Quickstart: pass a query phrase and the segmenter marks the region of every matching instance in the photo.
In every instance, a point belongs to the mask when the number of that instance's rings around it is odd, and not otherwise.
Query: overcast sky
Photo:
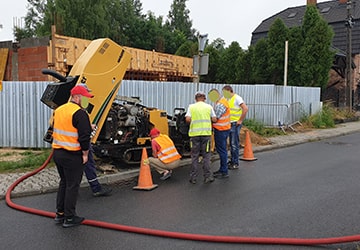
[[[190,12],[190,18],[193,22],[193,27],[202,34],[208,34],[209,41],[211,42],[217,38],[221,38],[225,40],[227,46],[233,41],[237,41],[244,50],[250,45],[251,34],[260,23],[265,19],[289,7],[293,7],[305,5],[308,0],[259,0],[255,1],[251,0],[209,0],[205,1],[197,0],[188,0],[186,4]],[[1,7],[2,12],[0,16],[0,41],[13,40],[12,28],[15,23],[21,24],[22,20],[26,13],[27,0],[2,0]],[[145,14],[150,10],[157,16],[161,15],[166,18],[173,0],[140,0],[143,5],[143,10]],[[323,0],[318,0],[318,2],[326,2]]]

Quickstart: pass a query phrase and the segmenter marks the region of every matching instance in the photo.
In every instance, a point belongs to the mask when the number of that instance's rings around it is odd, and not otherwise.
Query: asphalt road
[[[212,235],[252,237],[301,238],[326,238],[360,234],[360,215],[359,210],[360,170],[359,161],[360,133],[354,134],[255,154],[257,161],[247,162],[242,161],[239,170],[230,171],[230,179],[217,180],[211,184],[203,184],[201,177],[194,186],[188,182],[188,166],[175,171],[170,180],[160,182],[158,174],[153,172],[153,182],[160,185],[152,191],[136,191],[132,189],[136,182],[125,185],[113,185],[113,195],[109,197],[93,198],[88,188],[81,189],[77,208],[79,215],[90,219],[118,224],[179,232]],[[245,244],[215,243],[157,237],[111,230],[84,225],[75,228],[65,229],[54,224],[51,218],[26,213],[9,208],[3,199],[0,203],[1,224],[0,231],[0,249],[7,249],[230,249],[359,249],[360,243],[355,242],[342,244],[319,246],[306,246]],[[48,211],[54,211],[56,193],[12,199],[15,203]],[[215,171],[219,163],[215,161],[212,166]]]

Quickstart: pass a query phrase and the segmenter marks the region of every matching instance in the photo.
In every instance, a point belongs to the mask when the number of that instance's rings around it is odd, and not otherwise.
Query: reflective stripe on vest
[[[158,152],[157,157],[164,163],[170,163],[181,158],[180,154],[177,151],[171,139],[166,135],[163,135],[161,134],[157,137],[153,139],[159,144],[160,148],[160,152]]]
[[[211,111],[212,107],[210,105],[201,101],[193,104],[189,107],[191,115],[191,121],[190,125],[189,134],[190,137],[197,136],[210,136],[212,132],[211,115]]]
[[[230,110],[228,101],[226,99],[222,97],[219,101],[219,103],[220,103],[226,107],[226,112],[218,119],[216,123],[213,123],[213,127],[218,130],[228,130],[231,128],[230,117]]]
[[[77,129],[73,126],[72,122],[73,114],[80,109],[80,106],[71,102],[69,102],[57,108],[54,112],[54,123],[53,140],[52,147],[56,149],[62,148],[71,151],[76,151],[81,150],[80,144],[78,140],[78,133]]]
[[[242,114],[242,110],[241,107],[235,107],[235,103],[236,95],[235,93],[230,99],[228,102],[229,103],[230,111],[230,122],[237,122],[240,118]]]

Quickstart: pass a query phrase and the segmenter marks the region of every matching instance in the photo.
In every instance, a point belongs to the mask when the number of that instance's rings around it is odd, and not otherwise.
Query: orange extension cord
[[[328,238],[317,238],[319,239],[311,238],[306,239],[294,238],[281,238],[259,237],[222,236],[194,234],[159,230],[116,224],[93,220],[84,220],[81,224],[97,227],[133,233],[149,235],[155,236],[188,240],[212,242],[225,243],[261,244],[284,245],[323,245],[344,243],[351,242],[360,241],[360,235],[347,236]],[[8,189],[6,193],[6,202],[9,207],[25,212],[48,217],[53,218],[55,217],[55,213],[23,206],[16,204],[11,201],[11,193],[17,185],[27,178],[36,174],[45,168],[52,158],[52,152],[41,167],[21,177],[12,184]]]

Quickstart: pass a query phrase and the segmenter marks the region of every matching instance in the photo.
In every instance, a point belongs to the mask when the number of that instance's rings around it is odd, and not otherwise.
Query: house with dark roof
[[[347,0],[333,0],[319,3],[316,3],[319,12],[332,28],[335,34],[333,40],[333,46],[339,50],[346,51],[347,43],[347,30],[346,26],[347,14]],[[266,19],[253,31],[252,35],[251,44],[255,44],[260,38],[266,37],[269,30],[274,21],[278,18],[282,19],[285,25],[290,28],[293,27],[300,26],[302,22],[306,9],[306,5],[302,5],[304,6],[290,7]],[[355,23],[352,29],[352,54],[360,54],[360,0],[352,0],[352,6],[351,10]],[[307,0],[308,4],[313,1]]]
[[[301,25],[306,9],[307,5],[311,4],[315,5],[324,19],[332,27],[334,34],[332,45],[337,52],[336,58],[334,60],[333,70],[337,73],[339,77],[332,75],[329,86],[334,86],[338,85],[337,89],[345,86],[344,82],[346,65],[347,37],[347,31],[348,7],[347,0],[333,0],[319,3],[315,0],[304,0],[304,5],[301,6],[291,7],[279,12],[268,18],[262,21],[260,25],[252,32],[251,45],[254,45],[259,39],[268,37],[266,36],[271,26],[277,18],[282,19],[285,25],[289,28],[299,26]],[[353,62],[354,62],[353,67],[353,89],[356,89],[360,79],[359,69],[360,63],[360,0],[351,0],[350,10],[354,23],[351,30],[352,36],[351,42]],[[356,99],[360,100],[359,94],[355,94]]]

